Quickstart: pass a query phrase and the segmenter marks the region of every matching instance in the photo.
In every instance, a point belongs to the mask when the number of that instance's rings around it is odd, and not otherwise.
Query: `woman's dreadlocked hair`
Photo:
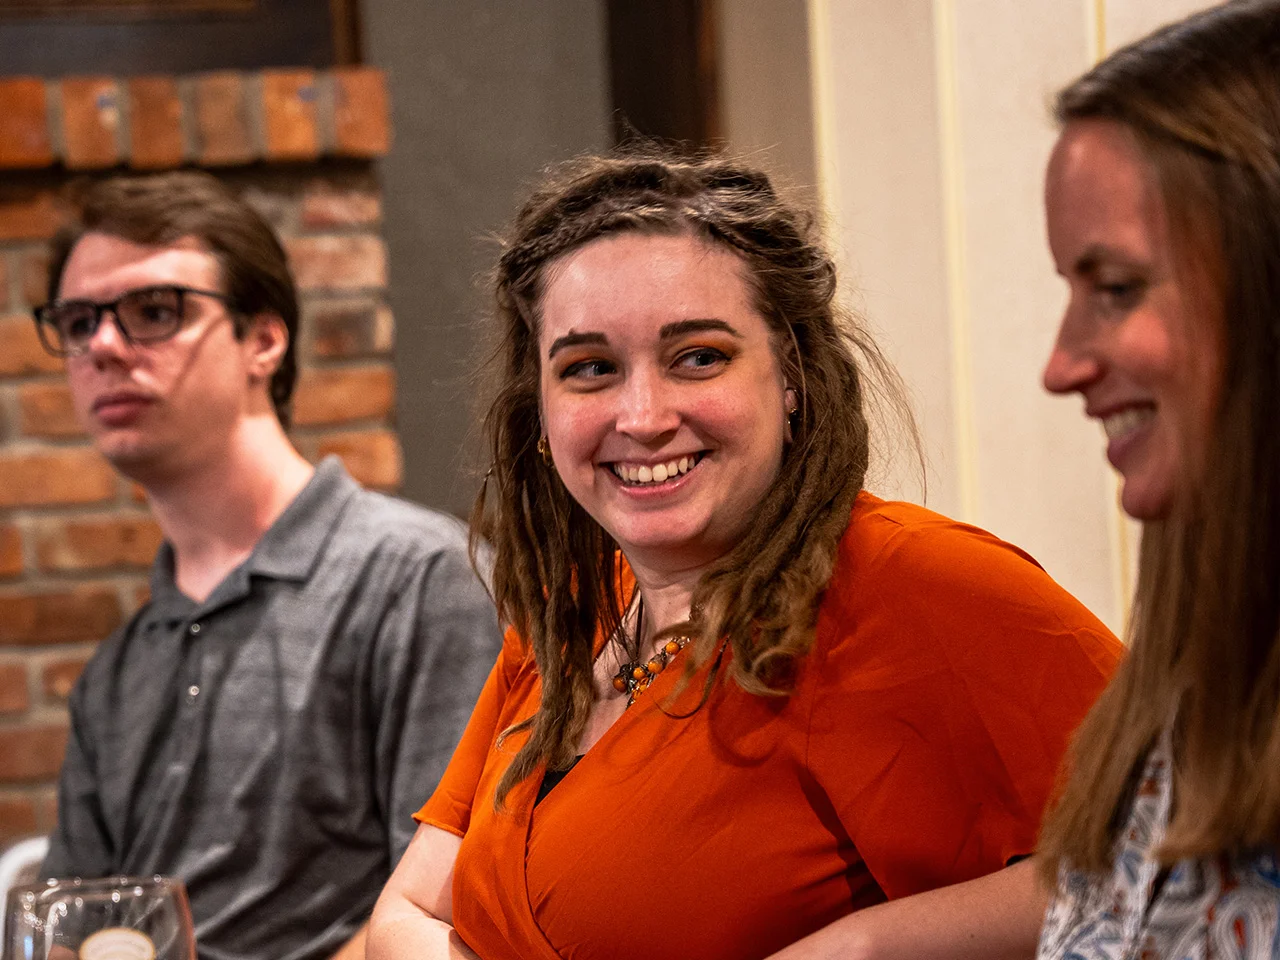
[[[497,803],[544,761],[550,770],[569,766],[593,703],[593,647],[598,634],[612,635],[623,622],[617,543],[570,495],[552,467],[540,456],[538,313],[549,264],[593,240],[625,231],[661,234],[689,232],[740,257],[759,313],[768,325],[786,381],[798,389],[799,409],[777,479],[758,507],[751,531],[704,575],[693,596],[693,619],[663,632],[693,636],[686,668],[689,673],[711,660],[723,640],[729,645],[728,673],[746,692],[785,696],[797,664],[811,649],[818,603],[833,570],[838,544],[868,468],[867,378],[854,356],[862,357],[883,392],[909,426],[910,417],[895,375],[872,343],[836,305],[836,267],[818,239],[812,217],[780,201],[766,175],[722,157],[680,158],[649,148],[642,153],[583,158],[558,169],[517,216],[496,270],[499,386],[485,420],[492,464],[473,513],[473,542],[486,539],[493,548],[492,588],[500,614],[532,648],[542,683],[541,705],[534,716],[511,730],[532,728],[497,789]]]

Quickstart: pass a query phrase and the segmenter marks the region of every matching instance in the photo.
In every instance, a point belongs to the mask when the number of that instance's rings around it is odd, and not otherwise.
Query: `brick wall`
[[[401,481],[401,454],[394,423],[393,320],[386,300],[386,255],[380,231],[383,198],[370,160],[387,149],[386,106],[380,77],[372,71],[348,71],[331,78],[308,71],[275,71],[261,75],[217,74],[194,78],[0,80],[0,530],[0,846],[15,837],[50,829],[55,815],[55,782],[66,738],[66,698],[93,646],[145,600],[147,570],[160,538],[140,493],[97,456],[75,422],[59,361],[42,353],[29,311],[44,300],[47,240],[56,229],[68,180],[124,166],[149,170],[199,161],[235,185],[284,237],[302,293],[303,311],[293,437],[311,460],[336,452],[360,482],[393,491]]]

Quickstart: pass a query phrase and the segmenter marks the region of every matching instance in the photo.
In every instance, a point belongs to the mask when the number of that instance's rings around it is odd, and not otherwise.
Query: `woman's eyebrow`
[[[1116,247],[1101,243],[1093,243],[1086,248],[1076,260],[1072,266],[1076,273],[1083,276],[1087,276],[1095,272],[1104,264],[1113,263],[1121,266],[1138,269],[1144,265],[1128,252]]]
[[[727,333],[738,339],[742,339],[741,335],[729,324],[723,320],[711,318],[697,318],[678,321],[666,324],[661,327],[659,333],[660,339],[667,339],[690,333],[712,331],[719,331]]]
[[[548,359],[553,358],[558,351],[567,347],[585,344],[608,344],[607,338],[603,333],[595,332],[571,332],[554,340],[548,350]]]

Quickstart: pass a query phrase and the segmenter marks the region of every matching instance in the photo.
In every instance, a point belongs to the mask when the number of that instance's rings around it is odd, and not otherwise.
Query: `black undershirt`
[[[535,802],[536,807],[565,777],[583,757],[579,755],[573,761],[569,767],[563,770],[546,771],[540,786]]]

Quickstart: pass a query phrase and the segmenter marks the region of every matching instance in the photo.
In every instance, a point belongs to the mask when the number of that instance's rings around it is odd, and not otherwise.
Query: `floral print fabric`
[[[1161,867],[1151,855],[1163,839],[1173,798],[1168,736],[1157,744],[1145,764],[1128,821],[1121,834],[1111,875],[1102,879],[1063,868],[1042,932],[1036,960],[1262,960],[1280,957],[1280,867],[1274,852],[1252,856],[1179,861],[1161,880]]]

